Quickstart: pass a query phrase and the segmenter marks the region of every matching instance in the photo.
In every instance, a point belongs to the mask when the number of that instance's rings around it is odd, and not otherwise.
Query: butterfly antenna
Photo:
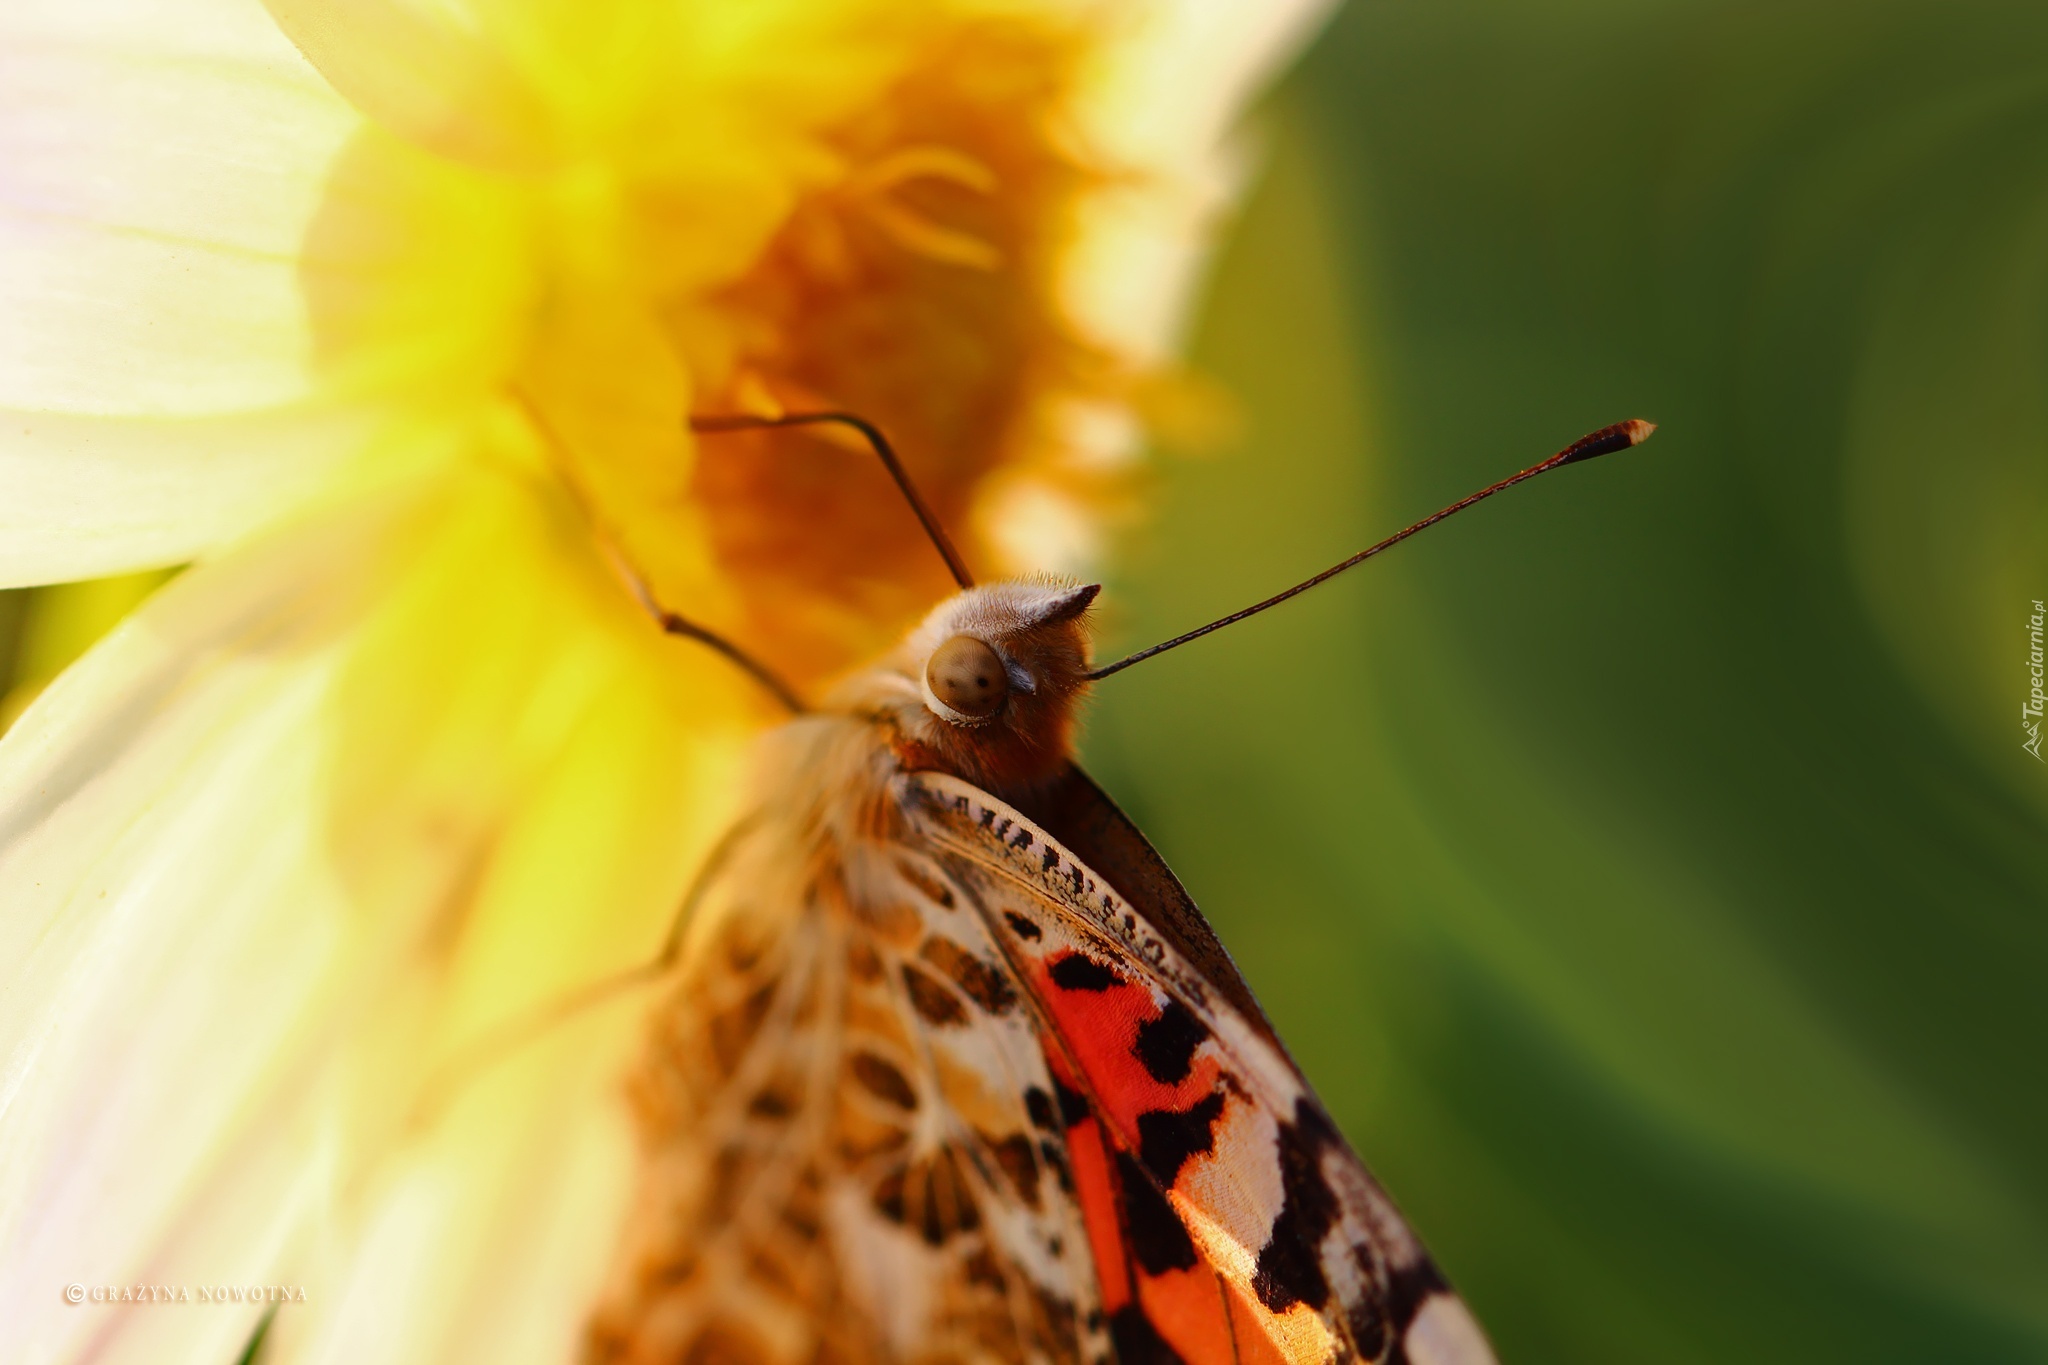
[[[833,411],[794,413],[771,417],[744,414],[691,416],[689,423],[691,431],[707,434],[816,425],[837,425],[852,429],[863,437],[895,482],[954,579],[962,590],[974,586],[973,578],[933,512],[917,490],[887,438],[874,424],[852,413]]]
[[[1656,428],[1652,422],[1634,419],[1617,423],[1584,436],[1546,460],[1477,491],[1319,573],[1260,602],[1088,673],[1087,679],[1098,680],[1272,608],[1352,568],[1430,526],[1485,499],[1548,471],[1642,444]]]

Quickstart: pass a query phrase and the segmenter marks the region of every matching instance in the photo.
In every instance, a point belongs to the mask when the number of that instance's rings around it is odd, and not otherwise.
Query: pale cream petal
[[[154,48],[149,31],[132,31],[120,6],[0,9],[0,408],[80,413],[186,415],[276,406],[305,398],[313,386],[311,331],[298,286],[296,256],[333,157],[361,121],[285,43],[259,41],[267,16],[255,6],[193,0],[179,8],[193,23],[171,51]],[[194,34],[218,34],[221,51],[200,48]]]
[[[1138,172],[1135,178],[1100,192],[1086,208],[1065,276],[1065,294],[1073,311],[1098,335],[1132,356],[1161,360],[1180,340],[1193,283],[1212,234],[1212,220],[1237,189],[1244,171],[1233,144],[1234,129],[1247,104],[1309,37],[1334,6],[1327,0],[1154,0],[1132,12],[1098,56],[1078,112],[1084,138],[1111,166]]]
[[[315,401],[322,384],[296,258],[332,161],[361,121],[306,65],[253,0],[27,0],[0,8],[0,584],[15,586],[171,562],[195,555],[315,484],[364,439],[368,421]]]
[[[367,448],[381,425],[377,410],[368,408],[270,411],[174,421],[0,411],[0,588],[67,581],[186,561],[321,488],[343,462]]]
[[[634,676],[666,679],[622,630],[582,538],[513,478],[479,473],[433,495],[326,513],[188,572],[52,686],[0,744],[0,1314],[15,1361],[187,1359],[247,1328],[232,1308],[179,1313],[64,1303],[64,1284],[296,1282],[338,1306],[362,1225],[375,1219],[390,1171],[418,1169],[405,1112],[436,1055],[511,1011],[646,951],[701,840],[674,803],[704,769],[682,738],[691,713]],[[669,797],[641,786],[595,801],[612,752],[562,787],[594,714],[628,720],[646,767],[661,765]],[[521,829],[552,828],[590,841],[598,870],[534,854]],[[489,1199],[559,1209],[531,1161]],[[494,1163],[458,1151],[431,1177],[457,1186]],[[730,681],[713,672],[700,680],[724,715],[740,715]],[[604,841],[628,837],[655,852],[651,870]],[[555,819],[534,824],[549,792],[566,792]],[[644,820],[659,817],[674,836],[649,841]],[[553,1317],[569,1325],[581,1309],[563,1301]]]
[[[392,1155],[358,1196],[329,1211],[325,1255],[310,1258],[308,1303],[281,1320],[268,1359],[275,1365],[374,1360],[386,1365],[554,1365],[577,1358],[576,1341],[609,1263],[630,1189],[635,1153],[620,1102],[619,1070],[639,1031],[622,1008],[602,1020],[565,1026],[530,1057],[507,1062],[505,1075],[488,1077],[434,1130]]]
[[[332,1175],[332,1144],[323,1138],[322,1109],[313,1102],[271,1108],[260,1123],[244,1126],[233,1143],[210,1162],[210,1177],[195,1189],[184,1213],[137,1277],[141,1283],[181,1294],[173,1306],[122,1307],[111,1332],[68,1358],[92,1360],[97,1365],[158,1365],[167,1361],[226,1365],[239,1359],[266,1308],[262,1295],[267,1290],[304,1286],[277,1268],[293,1265],[316,1225]]]
[[[323,701],[339,663],[333,641],[359,603],[307,601],[309,586],[348,584],[357,556],[350,541],[329,536],[193,575],[169,588],[43,695],[0,744],[0,884],[7,888],[0,933],[0,1301],[17,1359],[72,1360],[126,1334],[173,1331],[179,1319],[130,1308],[68,1307],[55,1292],[66,1282],[125,1285],[150,1275],[215,1157],[225,1150],[253,1094],[280,1081],[273,1068],[322,1001],[351,938],[349,904],[322,854],[319,791],[324,763]],[[210,1278],[248,1275],[259,1266],[213,1267]],[[261,1250],[257,1232],[235,1259]]]
[[[103,44],[141,54],[155,54],[170,58],[212,60],[241,64],[299,66],[291,45],[266,17],[260,0],[8,0],[5,22],[10,35],[69,41],[98,37]]]

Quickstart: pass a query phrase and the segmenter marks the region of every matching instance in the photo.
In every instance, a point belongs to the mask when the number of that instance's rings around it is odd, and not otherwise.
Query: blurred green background
[[[2021,750],[2029,604],[2048,589],[2048,8],[2011,4],[1502,3],[1497,0],[1355,0],[1266,110],[1267,170],[1220,262],[1194,356],[1240,396],[1247,436],[1219,457],[1166,463],[1155,520],[1114,580],[1114,646],[1144,644],[1259,597],[1611,420],[1642,415],[1663,425],[1650,445],[1519,488],[1290,606],[1104,684],[1087,754],[1206,907],[1332,1108],[1469,1297],[1508,1362],[2048,1361],[2048,771]]]
[[[1641,415],[1663,424],[1652,444],[1511,492],[1300,602],[1115,679],[1097,706],[1086,752],[1210,912],[1330,1105],[1472,1301],[1508,1362],[2048,1361],[2048,771],[2020,750],[2027,616],[2048,579],[2048,13],[2020,4],[1611,3],[1361,0],[1342,12],[1262,117],[1266,168],[1222,257],[1193,350],[1243,405],[1245,437],[1224,452],[1162,461],[1155,514],[1112,581],[1110,646],[1148,643],[1275,589],[1610,420]],[[21,700],[154,583],[153,577],[0,596],[0,662]]]

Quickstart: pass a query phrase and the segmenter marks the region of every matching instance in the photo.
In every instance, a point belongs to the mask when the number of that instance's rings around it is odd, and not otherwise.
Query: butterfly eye
[[[968,720],[977,721],[991,719],[1004,705],[1010,686],[1004,663],[991,646],[973,635],[957,634],[934,650],[927,664],[926,680],[931,696],[949,710]]]

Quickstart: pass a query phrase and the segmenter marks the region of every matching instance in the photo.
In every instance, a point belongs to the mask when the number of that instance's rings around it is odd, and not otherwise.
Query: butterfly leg
[[[807,709],[791,688],[769,668],[726,638],[664,606],[655,596],[643,576],[601,529],[593,529],[597,543],[608,563],[646,614],[666,633],[698,641],[734,664],[772,694],[793,715],[802,715]]]
[[[680,954],[683,937],[694,913],[730,862],[733,852],[758,822],[758,816],[748,816],[735,823],[713,848],[673,916],[661,946],[652,958],[569,991],[496,1026],[465,1044],[430,1076],[417,1099],[410,1124],[415,1128],[429,1127],[450,1099],[485,1070],[548,1034],[552,1029],[635,988],[660,979],[674,966]]]
[[[664,606],[655,596],[649,583],[605,521],[579,477],[565,442],[536,403],[517,388],[510,395],[549,450],[565,488],[577,506],[606,561],[642,609],[666,633],[697,641],[731,662],[767,690],[792,714],[803,714],[807,709],[791,688],[767,666],[724,636]]]

